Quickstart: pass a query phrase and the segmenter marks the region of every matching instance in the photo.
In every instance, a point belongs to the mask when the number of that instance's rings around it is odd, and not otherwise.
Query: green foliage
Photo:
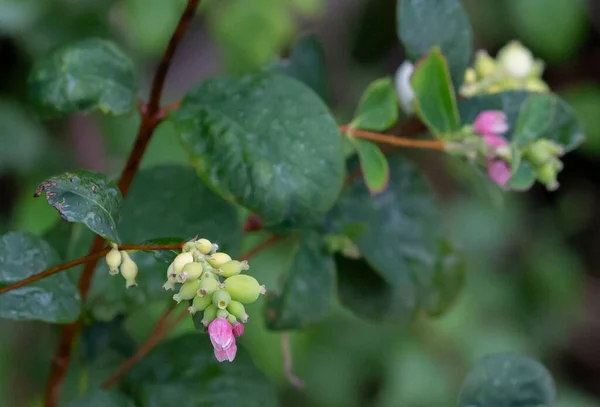
[[[398,119],[399,107],[395,89],[393,84],[391,78],[384,78],[372,82],[362,96],[352,122],[351,126],[355,128],[378,131],[383,131],[394,125]]]
[[[439,48],[435,47],[416,65],[411,81],[415,96],[415,107],[418,115],[437,138],[451,138],[453,133],[460,129],[460,119],[456,101],[455,91],[450,78],[446,61]]]
[[[527,357],[511,354],[498,354],[485,357],[476,364],[465,379],[461,392],[459,406],[464,407],[533,407],[550,406],[554,404],[555,396],[554,383],[549,373],[543,365]]]
[[[96,390],[81,396],[68,403],[66,407],[104,407],[108,406],[115,407],[135,407],[135,403],[124,395],[114,391]]]
[[[220,363],[215,360],[208,336],[192,333],[160,344],[132,370],[126,379],[139,401],[139,407],[162,406],[175,405],[185,407],[205,406],[210,407],[247,407],[256,406],[275,407],[279,405],[274,388],[259,369],[257,369],[244,349],[238,346],[237,356],[234,363]]]
[[[111,241],[120,242],[117,229],[122,201],[122,196],[116,184],[105,176],[101,174],[86,170],[79,170],[52,177],[41,183],[34,194],[37,198],[44,192],[49,204],[56,208],[62,218],[70,222],[81,222],[94,232]]]
[[[319,322],[327,315],[334,295],[335,275],[334,263],[332,257],[327,251],[322,238],[315,233],[302,236],[297,250],[288,271],[284,276],[283,286],[280,293],[269,292],[266,310],[266,321],[269,328],[275,330],[285,330],[302,328],[312,323]]]
[[[389,165],[385,156],[381,150],[376,144],[366,140],[358,139],[353,139],[353,144],[355,147],[360,161],[361,169],[365,182],[371,193],[375,194],[381,192],[386,188],[389,181]]]
[[[284,76],[260,73],[237,78],[227,77],[205,81],[185,97],[180,108],[170,115],[200,176],[228,199],[232,199],[261,216],[266,225],[282,223],[293,226],[313,223],[331,207],[338,195],[343,183],[343,162],[340,133],[327,108],[315,94],[298,81]]]
[[[328,90],[326,80],[326,72],[324,51],[320,43],[315,35],[308,35],[298,39],[291,51],[289,58],[281,60],[266,67],[265,69],[288,75],[302,82],[318,94],[324,101],[328,101]]]
[[[460,294],[465,282],[466,259],[453,248],[449,242],[445,241],[440,241],[432,281],[432,289],[427,290],[427,292],[424,306],[429,314],[435,316],[441,315],[448,310]]]
[[[509,126],[509,133],[505,136],[509,139],[516,137],[515,130],[530,133],[521,135],[517,137],[531,141],[538,138],[545,138],[557,142],[567,151],[571,151],[583,142],[584,138],[583,133],[571,107],[555,95],[541,95],[518,91],[512,91],[495,94],[478,96],[458,101],[458,105],[463,124],[472,123],[480,112],[487,110],[500,110],[506,113]],[[547,123],[538,129],[536,123]],[[525,130],[523,126],[529,126]]]
[[[340,295],[343,302],[358,302],[349,307],[364,316],[382,318],[393,317],[400,319],[412,314],[420,308],[431,308],[436,315],[456,294],[457,290],[450,287],[461,284],[449,280],[461,279],[459,269],[454,269],[457,261],[452,259],[452,253],[447,246],[438,253],[441,235],[440,226],[440,214],[436,206],[432,188],[426,179],[407,159],[400,155],[389,156],[390,170],[390,181],[387,189],[373,198],[360,180],[356,180],[350,184],[331,214],[330,219],[335,230],[341,230],[347,223],[360,222],[365,223],[365,230],[354,240],[371,271],[365,265],[341,259],[337,262],[350,270],[338,268]],[[385,303],[380,311],[373,304]],[[442,290],[435,295],[430,291]],[[372,274],[378,273],[380,278]]]
[[[447,57],[453,83],[457,87],[463,83],[464,73],[471,59],[472,47],[472,34],[468,17],[459,0],[399,0],[397,13],[398,23],[398,35],[404,46],[409,57],[414,61],[426,55],[432,47],[439,46],[443,55]]]
[[[0,296],[0,318],[19,320],[36,320],[53,323],[69,323],[75,321],[79,316],[81,305],[79,294],[75,286],[64,273],[51,276],[29,285],[11,291]],[[12,232],[0,237],[0,286],[5,286],[36,274],[60,263],[60,258],[48,243],[38,237],[18,232]]]
[[[137,88],[133,62],[113,43],[98,39],[87,39],[60,48],[37,62],[29,78],[30,95],[42,116],[51,117],[77,112],[89,112],[93,110],[99,110],[104,113],[121,114],[129,112],[135,107]]]

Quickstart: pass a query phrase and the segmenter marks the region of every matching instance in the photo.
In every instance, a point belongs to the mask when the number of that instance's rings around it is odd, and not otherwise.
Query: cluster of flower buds
[[[459,94],[464,97],[470,97],[475,95],[497,93],[512,90],[526,90],[534,92],[546,92],[550,90],[547,85],[541,78],[544,68],[543,61],[534,59],[530,50],[517,41],[512,41],[501,49],[494,60],[485,50],[477,51],[474,66],[466,70],[464,83],[459,90]]]
[[[214,348],[216,358],[220,361],[233,361],[237,349],[235,338],[243,334],[244,328],[243,323],[247,322],[248,318],[244,305],[250,304],[256,301],[261,294],[265,294],[265,287],[260,285],[254,277],[240,273],[250,268],[246,261],[232,260],[228,254],[218,251],[218,246],[205,239],[199,239],[185,243],[181,252],[168,267],[167,274],[167,280],[163,286],[167,290],[174,290],[179,283],[178,291],[172,298],[179,303],[183,301],[190,301],[189,313],[193,315],[199,312],[203,312],[202,324],[208,327],[208,331]]]
[[[112,247],[105,257],[109,270],[109,275],[115,275],[120,273],[126,281],[126,288],[137,286],[136,277],[138,273],[138,269],[137,265],[130,257],[126,251],[119,251],[118,247],[115,243],[111,243]]]
[[[477,116],[472,126],[463,127],[460,147],[455,149],[473,160],[477,160],[485,166],[489,177],[492,181],[501,186],[506,186],[512,176],[511,164],[516,154],[521,162],[528,162],[532,167],[537,179],[550,190],[554,190],[558,187],[557,176],[563,165],[559,157],[565,152],[558,144],[546,139],[537,140],[524,147],[514,148],[504,136],[509,128],[505,114],[501,111],[484,111]]]

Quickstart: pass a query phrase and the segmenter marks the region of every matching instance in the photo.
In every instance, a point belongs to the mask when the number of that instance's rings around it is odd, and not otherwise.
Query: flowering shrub
[[[473,58],[471,27],[459,0],[402,0],[398,2],[398,35],[408,57],[393,77],[377,79],[366,88],[349,123],[338,123],[324,100],[322,90],[312,74],[322,70],[322,51],[315,37],[300,38],[287,60],[272,61],[251,74],[205,79],[175,104],[161,105],[162,89],[176,49],[200,1],[189,0],[157,69],[148,100],[139,103],[135,64],[116,43],[99,38],[81,39],[57,49],[38,62],[28,77],[29,93],[40,117],[53,118],[76,113],[126,114],[139,111],[141,119],[136,140],[119,180],[90,170],[77,170],[49,177],[34,192],[59,212],[64,222],[44,239],[16,231],[0,237],[0,317],[63,324],[59,347],[52,363],[45,406],[55,406],[79,332],[91,319],[109,321],[152,303],[168,303],[148,342],[115,369],[115,373],[85,396],[89,405],[127,405],[132,397],[142,405],[221,405],[213,394],[223,387],[232,394],[230,405],[278,405],[273,389],[239,344],[249,317],[246,307],[258,301],[264,306],[263,317],[268,328],[278,332],[302,329],[325,320],[335,300],[359,317],[376,322],[405,320],[408,315],[441,316],[461,293],[464,261],[441,227],[441,216],[431,184],[419,168],[403,155],[400,148],[416,148],[460,157],[473,172],[485,172],[489,185],[506,192],[527,190],[538,181],[549,190],[557,190],[562,157],[581,143],[584,137],[570,107],[542,82],[543,63],[519,42],[510,42],[493,58],[481,49]],[[522,355],[493,355],[481,361],[466,379],[460,398],[461,406],[538,406],[552,403],[554,392],[551,376],[542,365]],[[192,166],[162,166],[139,170],[148,142],[163,123],[173,125]],[[265,287],[252,276],[251,257],[281,244],[291,247],[291,258],[281,263],[281,285]],[[199,332],[157,344],[184,319],[191,319]],[[259,232],[264,239],[245,253],[240,250],[241,232]],[[419,130],[395,135],[402,109]],[[82,265],[76,283],[62,271]],[[293,385],[302,386],[287,362],[286,373]],[[185,358],[184,373],[168,365]],[[202,382],[209,375],[220,385]]]

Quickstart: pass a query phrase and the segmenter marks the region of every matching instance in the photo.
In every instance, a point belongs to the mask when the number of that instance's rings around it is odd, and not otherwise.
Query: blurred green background
[[[600,2],[580,0],[463,0],[474,28],[476,47],[488,49],[492,55],[509,40],[519,39],[547,62],[546,82],[575,108],[588,136],[584,146],[566,157],[560,191],[550,194],[538,186],[526,194],[502,194],[463,177],[460,165],[436,153],[414,154],[437,187],[445,213],[446,227],[468,257],[467,284],[455,306],[443,317],[406,324],[372,324],[359,320],[337,306],[326,322],[291,337],[296,374],[307,382],[304,392],[292,388],[283,376],[279,334],[267,332],[261,319],[262,304],[255,305],[242,343],[249,349],[256,363],[280,386],[283,406],[379,406],[431,407],[455,405],[463,377],[474,361],[488,353],[506,351],[524,353],[545,362],[558,382],[559,407],[600,406],[600,259],[596,250],[600,245],[600,36]],[[184,5],[183,0],[0,0],[0,232],[19,228],[41,235],[60,220],[53,208],[31,197],[36,185],[47,176],[74,168],[88,168],[117,176],[131,147],[139,119],[135,116],[112,118],[94,114],[44,123],[37,121],[27,102],[26,77],[33,61],[57,45],[90,35],[115,39],[132,55],[139,67],[143,97],[153,70]],[[213,0],[204,2],[177,55],[167,84],[166,102],[178,100],[194,83],[209,76],[255,70],[286,52],[300,34],[316,32],[325,49],[330,105],[341,121],[349,118],[365,85],[379,77],[393,74],[403,58],[395,27],[395,0]],[[57,336],[57,328],[43,324],[0,321],[0,406],[38,406]],[[142,164],[147,167],[161,163],[186,163],[186,157],[168,124],[161,125]],[[284,244],[256,257],[252,266],[258,279],[269,287],[276,286],[280,267],[290,253]],[[143,341],[164,304],[136,310],[125,320],[125,328],[135,341]],[[193,329],[189,320],[171,335]],[[248,248],[261,237],[249,235],[245,242]],[[82,386],[75,378],[73,387]]]

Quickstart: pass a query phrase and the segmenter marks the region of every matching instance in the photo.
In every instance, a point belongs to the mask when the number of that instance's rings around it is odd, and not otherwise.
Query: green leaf
[[[342,187],[344,174],[340,134],[335,121],[324,104],[312,91],[296,80],[284,76],[261,73],[236,78],[229,77],[207,80],[185,97],[180,108],[170,115],[200,176],[221,194],[258,214],[267,225],[283,224],[287,227],[315,223],[334,203]]]
[[[494,94],[477,96],[461,100],[458,103],[462,124],[471,124],[480,112],[487,110],[501,110],[506,114],[510,129],[506,136],[510,140],[517,136],[514,130],[525,131],[517,128],[517,123],[521,121],[521,126],[532,130],[527,130],[527,135],[518,135],[523,140],[534,141],[533,137],[544,138],[555,141],[568,151],[573,150],[584,141],[584,135],[571,107],[557,96],[552,94],[542,95],[520,91],[511,91]],[[542,128],[535,131],[535,123],[541,123]],[[550,117],[549,124],[543,117],[544,113]],[[550,108],[551,104],[555,108]]]
[[[464,73],[471,59],[472,47],[472,32],[467,14],[459,0],[399,0],[397,8],[398,26],[398,35],[404,46],[409,57],[414,61],[426,55],[432,47],[439,46],[441,51],[448,61],[453,82],[456,87],[460,86],[464,79]]]
[[[377,131],[382,131],[391,127],[398,120],[399,112],[399,107],[396,92],[391,78],[384,78],[372,82],[363,94],[353,120],[351,126],[355,128]]]
[[[553,405],[555,398],[555,389],[553,380],[547,369],[540,363],[527,357],[511,354],[497,354],[488,356],[477,362],[464,381],[461,392],[459,406],[464,407],[540,407]]]
[[[135,108],[137,93],[136,80],[133,63],[130,58],[111,42],[99,39],[86,39],[60,48],[37,62],[29,78],[29,88],[32,99],[43,116],[52,117],[77,112],[89,112],[93,110],[99,110],[104,113],[121,114],[126,113]]]
[[[139,400],[139,407],[156,407],[169,406],[192,407],[275,407],[279,406],[276,392],[274,387],[253,363],[244,348],[238,345],[237,355],[233,363],[220,363],[215,359],[208,335],[202,335],[196,332],[160,344],[132,369],[126,380]]]
[[[328,96],[326,78],[325,58],[323,49],[316,35],[309,35],[300,37],[292,49],[289,59],[279,61],[267,67],[266,71],[278,72],[294,78],[302,82],[318,94],[324,101],[328,101]]]
[[[362,139],[354,139],[353,142],[356,147],[359,158],[364,179],[367,186],[372,194],[376,194],[381,192],[387,187],[389,180],[389,166],[386,157],[376,144]]]
[[[0,295],[0,318],[19,320],[36,320],[54,323],[69,323],[78,319],[81,308],[80,296],[76,287],[63,272],[43,279],[39,281]],[[39,273],[60,263],[60,258],[47,242],[36,236],[15,232],[4,235],[0,239],[0,286],[5,286]]]
[[[140,171],[134,181],[122,208],[122,220],[118,226],[120,234],[126,242],[144,242],[149,241],[174,243],[172,237],[176,235],[188,240],[197,235],[220,245],[221,249],[235,256],[239,252],[242,228],[239,222],[235,207],[208,189],[197,176],[192,168],[174,165],[163,165]],[[86,305],[99,320],[108,320],[120,313],[128,313],[151,302],[164,300],[168,301],[174,293],[163,289],[169,259],[173,254],[172,250],[159,253],[136,252],[130,256],[138,264],[139,272],[137,278],[138,286],[126,289],[124,281],[120,276],[109,276],[106,261],[101,261],[95,273]]]
[[[558,99],[550,94],[533,94],[526,99],[523,104],[514,129],[512,140],[520,146],[525,146],[539,138],[548,130],[554,118]]]
[[[323,241],[319,235],[310,233],[302,237],[298,250],[284,279],[283,287],[280,293],[269,292],[268,300],[266,308],[266,316],[267,326],[273,330],[285,330],[301,328],[320,321],[327,315],[334,295],[335,271],[333,259],[327,251]]]
[[[450,79],[446,62],[439,49],[435,46],[430,53],[415,66],[415,70],[411,79],[411,83],[415,94],[415,109],[421,119],[434,134],[437,138],[450,138],[452,134],[460,129],[460,118],[456,102],[456,95]]]
[[[41,183],[35,193],[35,197],[39,197],[44,191],[49,204],[57,209],[62,218],[70,222],[80,222],[99,235],[111,241],[120,242],[117,230],[117,225],[122,202],[122,197],[117,185],[102,174],[87,170],[77,170],[52,177]]]
[[[354,241],[373,272],[350,271],[340,268],[338,273],[340,294],[347,301],[365,287],[365,292],[356,298],[360,303],[350,309],[365,307],[372,310],[364,313],[385,318],[392,315],[399,318],[409,315],[421,307],[427,308],[432,301],[431,291],[438,289],[436,281],[446,274],[452,275],[455,271],[441,270],[439,256],[450,256],[449,252],[440,252],[440,216],[430,183],[413,165],[400,155],[394,155],[387,158],[390,165],[390,180],[388,188],[373,198],[360,179],[353,181],[345,190],[329,218],[334,230],[340,231],[346,224],[360,222],[365,224],[365,229]],[[387,304],[380,310],[375,309],[380,305],[368,305],[364,297],[376,299]]]
[[[135,403],[124,395],[114,391],[98,390],[100,389],[92,391],[92,392],[81,396],[68,403],[66,407],[135,407]]]
[[[522,162],[519,166],[517,170],[513,174],[508,183],[507,186],[513,190],[522,191],[530,189],[536,181],[536,176],[533,169],[532,165],[528,162]]]
[[[173,262],[173,261],[178,254],[181,253],[181,250],[149,250],[145,252],[152,254],[156,260],[168,265]],[[142,243],[145,244],[179,244],[184,242],[190,239],[178,238],[170,238],[168,237],[166,238],[151,239]]]
[[[434,289],[428,291],[426,298],[426,308],[429,314],[435,316],[442,315],[454,302],[464,286],[465,280],[465,273],[466,263],[464,258],[452,248],[449,242],[445,241],[440,241],[439,246],[438,256],[436,260],[432,284]]]

